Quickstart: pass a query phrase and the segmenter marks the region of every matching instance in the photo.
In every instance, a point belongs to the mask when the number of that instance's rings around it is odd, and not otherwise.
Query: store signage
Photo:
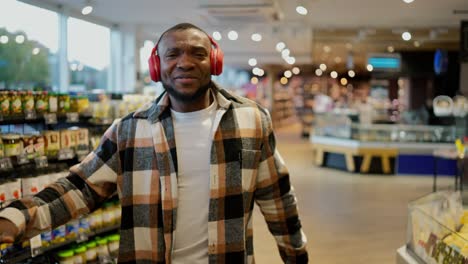
[[[396,71],[400,71],[401,67],[401,58],[400,54],[394,53],[374,53],[369,55],[367,60],[367,64],[369,64],[373,66],[374,71],[390,71],[394,72]]]
[[[435,263],[465,264],[468,264],[468,258],[466,258],[460,253],[460,249],[450,246],[445,243],[441,240],[433,233],[431,233],[427,241],[425,242],[421,240],[418,242],[418,246],[422,248],[425,255],[431,258],[437,262]]]

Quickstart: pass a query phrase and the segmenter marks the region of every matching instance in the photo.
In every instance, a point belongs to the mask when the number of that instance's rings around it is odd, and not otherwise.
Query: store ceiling
[[[439,47],[458,51],[460,20],[468,20],[468,0],[416,0],[409,5],[400,0],[237,0],[180,0],[174,1],[152,0],[93,0],[94,12],[86,18],[109,25],[117,25],[123,29],[136,27],[140,44],[145,40],[156,40],[165,29],[178,22],[192,22],[210,32],[216,30],[222,33],[223,39],[219,41],[226,55],[225,63],[248,68],[247,59],[255,56],[260,65],[277,64],[288,66],[275,49],[277,41],[283,41],[291,51],[291,56],[296,57],[296,65],[327,63],[328,67],[344,70],[348,56],[352,53],[356,69],[363,68],[368,52],[386,52],[391,45],[396,52],[407,50],[434,50]],[[81,16],[80,11],[87,1],[83,0],[23,0],[21,1],[48,8],[56,8],[60,5],[72,15]],[[227,40],[228,30],[237,30],[240,38],[235,41]],[[400,34],[407,29],[414,35],[411,41],[403,41]],[[297,4],[305,6],[309,11],[306,16],[299,15],[296,11]],[[263,40],[259,42],[251,41],[251,34],[256,32],[262,34]]]

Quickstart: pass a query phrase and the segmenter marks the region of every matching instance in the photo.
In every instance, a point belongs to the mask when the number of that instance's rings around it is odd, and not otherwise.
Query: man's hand
[[[19,234],[19,230],[16,226],[15,224],[10,221],[9,220],[0,218],[0,243],[13,243],[15,239],[15,237]]]

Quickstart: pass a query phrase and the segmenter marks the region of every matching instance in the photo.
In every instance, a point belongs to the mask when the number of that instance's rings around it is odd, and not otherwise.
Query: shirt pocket
[[[257,150],[252,150],[242,149],[240,153],[240,164],[242,183],[242,188],[243,192],[248,192],[253,193],[255,190],[255,184],[258,171],[258,168],[261,156],[261,151]]]

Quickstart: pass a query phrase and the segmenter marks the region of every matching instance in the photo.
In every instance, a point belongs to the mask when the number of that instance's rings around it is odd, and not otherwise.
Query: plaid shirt
[[[153,103],[124,118],[110,127],[104,135],[98,148],[79,164],[71,168],[69,176],[60,180],[33,197],[16,201],[0,213],[0,217],[8,218],[20,228],[20,239],[31,237],[43,231],[65,223],[70,219],[97,209],[103,201],[117,191],[122,205],[121,236],[119,252],[119,263],[171,263],[171,252],[173,248],[173,234],[176,227],[177,199],[177,154],[168,96],[164,94]],[[254,201],[258,204],[277,243],[282,258],[285,263],[307,263],[306,240],[301,228],[296,205],[296,200],[284,162],[276,150],[271,121],[268,113],[253,102],[230,94],[214,85],[213,91],[218,103],[216,115],[220,122],[213,139],[211,150],[208,238],[209,263],[254,263],[253,248],[252,213]]]

